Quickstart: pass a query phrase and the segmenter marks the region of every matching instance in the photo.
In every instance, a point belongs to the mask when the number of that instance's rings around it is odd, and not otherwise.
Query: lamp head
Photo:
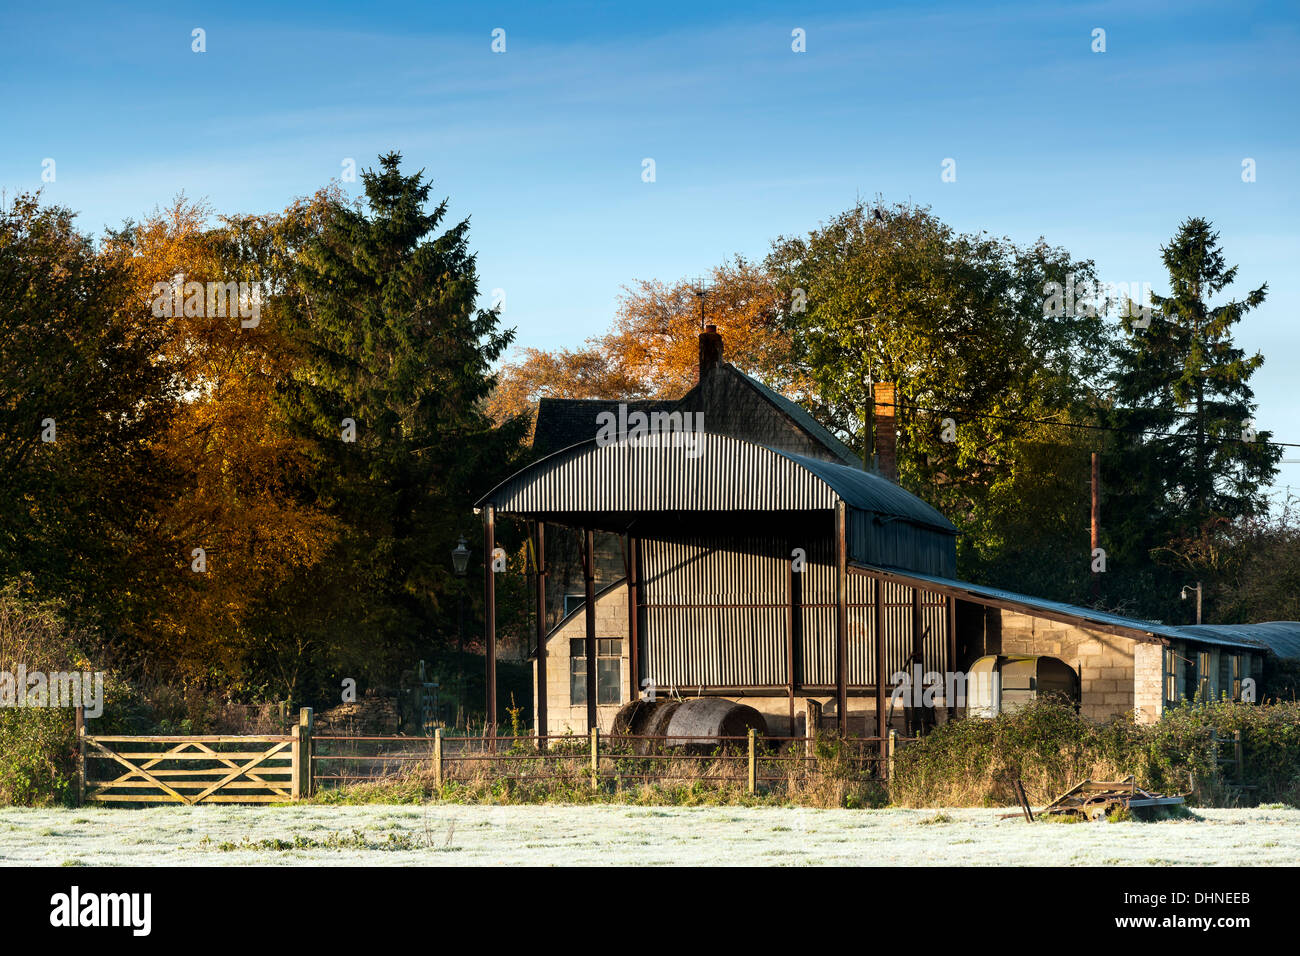
[[[470,552],[466,545],[465,537],[461,536],[457,547],[452,550],[452,557],[454,570],[457,575],[464,575],[466,570]]]

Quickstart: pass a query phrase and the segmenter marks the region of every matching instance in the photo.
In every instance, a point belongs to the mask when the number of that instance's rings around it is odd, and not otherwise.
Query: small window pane
[[[604,657],[614,657],[621,656],[621,647],[622,641],[619,639],[600,639],[598,642],[598,655]]]
[[[618,704],[622,701],[621,686],[621,661],[617,658],[598,659],[597,681],[598,687],[597,691],[599,704]]]
[[[576,658],[585,657],[585,639],[570,639],[570,656]]]
[[[572,657],[570,661],[570,683],[571,705],[575,706],[586,705],[587,701],[586,684],[586,662],[584,658]]]

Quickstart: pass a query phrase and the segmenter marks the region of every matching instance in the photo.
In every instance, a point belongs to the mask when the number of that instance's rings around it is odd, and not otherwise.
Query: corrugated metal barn
[[[983,654],[1051,653],[1078,670],[1085,704],[1101,715],[1163,704],[1174,640],[1215,648],[1216,673],[1247,676],[1259,647],[1210,634],[1193,634],[971,585],[955,580],[956,528],[940,513],[883,475],[866,470],[858,457],[794,403],[721,361],[721,340],[711,327],[701,336],[700,383],[678,402],[546,402],[539,413],[535,446],[545,456],[487,493],[477,504],[483,516],[487,554],[495,547],[496,522],[503,516],[528,521],[538,561],[535,720],[544,733],[610,726],[617,708],[644,693],[729,697],[760,709],[771,727],[810,732],[824,714],[841,733],[879,734],[891,721],[890,697],[899,672],[949,674]],[[892,717],[917,732],[956,706],[945,696],[939,709],[906,707]],[[489,713],[495,713],[495,598],[488,575]],[[878,432],[893,437],[891,390],[878,408]],[[577,535],[576,573],[554,542]],[[581,577],[579,593],[555,585],[560,578]]]

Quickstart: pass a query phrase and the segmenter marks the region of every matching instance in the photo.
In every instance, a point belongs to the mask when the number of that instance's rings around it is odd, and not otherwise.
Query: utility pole
[[[1194,590],[1196,594],[1196,625],[1202,624],[1202,584],[1199,580],[1195,586],[1184,586],[1180,592],[1180,597],[1185,600],[1187,597],[1187,592]]]
[[[1096,553],[1100,546],[1099,540],[1100,528],[1099,453],[1093,452],[1091,456],[1091,555],[1094,569],[1092,573],[1091,592],[1094,599],[1099,598],[1100,584],[1100,573],[1095,569]]]

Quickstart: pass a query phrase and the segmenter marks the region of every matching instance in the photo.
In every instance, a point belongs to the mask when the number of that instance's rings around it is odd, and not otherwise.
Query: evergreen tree
[[[1150,562],[1152,554],[1201,535],[1211,522],[1254,516],[1266,509],[1266,487],[1276,473],[1280,449],[1267,443],[1272,433],[1254,430],[1252,418],[1256,408],[1249,380],[1264,361],[1262,354],[1247,355],[1233,343],[1232,329],[1246,314],[1264,301],[1267,285],[1214,307],[1209,300],[1235,281],[1237,266],[1228,267],[1211,222],[1190,217],[1161,252],[1169,277],[1170,295],[1154,297],[1149,323],[1133,312],[1123,320],[1128,339],[1117,350],[1111,423],[1116,429],[1102,485],[1108,491],[1102,515],[1121,567],[1139,569]],[[1143,592],[1150,587],[1130,574],[1129,581]],[[1172,581],[1159,587],[1162,593],[1174,587]]]
[[[319,234],[304,248],[297,280],[303,303],[289,330],[300,353],[293,379],[281,388],[279,405],[318,463],[315,493],[345,529],[334,553],[308,583],[314,614],[304,616],[331,632],[322,636],[344,674],[391,680],[401,665],[409,665],[418,641],[454,635],[450,554],[459,534],[472,529],[471,502],[511,465],[526,425],[522,420],[495,427],[482,408],[494,382],[490,367],[511,341],[514,332],[498,330],[498,313],[476,309],[477,281],[474,256],[467,250],[468,219],[436,234],[447,212],[447,200],[426,212],[430,186],[421,173],[402,175],[398,153],[381,156],[379,168],[363,173],[367,209],[334,203]]]

